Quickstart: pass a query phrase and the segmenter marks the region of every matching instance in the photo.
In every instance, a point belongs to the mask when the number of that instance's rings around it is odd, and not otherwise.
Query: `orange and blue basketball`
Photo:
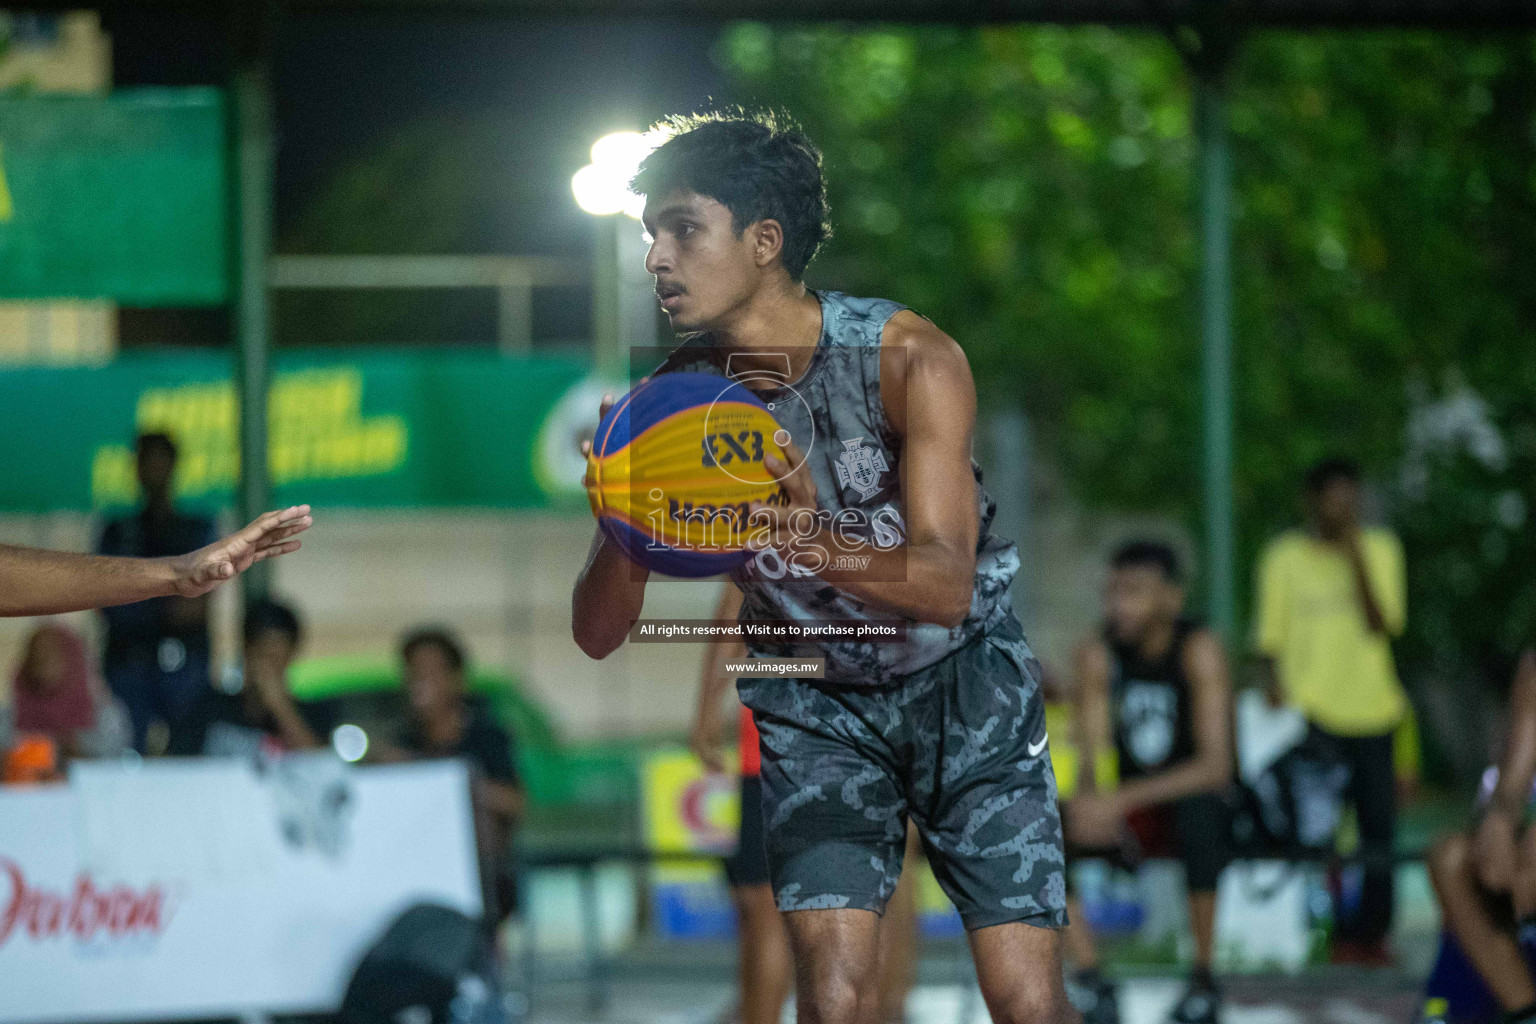
[[[614,404],[599,425],[589,457],[588,499],[604,533],[633,561],[665,575],[688,578],[718,575],[743,565],[753,554],[746,546],[746,516],[750,502],[782,503],[783,490],[764,465],[766,455],[783,458],[782,442],[788,439],[761,400],[740,384],[709,374],[683,372],[660,375],[639,385]]]

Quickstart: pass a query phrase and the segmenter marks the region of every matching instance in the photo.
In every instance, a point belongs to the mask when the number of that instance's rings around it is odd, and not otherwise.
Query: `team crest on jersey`
[[[846,450],[837,457],[835,468],[840,485],[857,490],[866,500],[879,490],[881,474],[889,469],[883,453],[880,449],[864,444],[863,436],[843,441]]]

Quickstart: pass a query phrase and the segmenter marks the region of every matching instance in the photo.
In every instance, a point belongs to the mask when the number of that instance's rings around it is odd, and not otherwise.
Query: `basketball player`
[[[200,597],[259,561],[296,551],[302,543],[296,536],[310,527],[313,521],[308,505],[265,513],[240,531],[184,556],[161,558],[128,558],[67,553],[0,545],[0,616],[47,615],[98,608],[169,596]]]
[[[1170,1014],[1175,1024],[1209,1024],[1217,1019],[1220,995],[1211,974],[1217,884],[1229,847],[1221,839],[1228,831],[1220,792],[1232,783],[1233,767],[1231,683],[1220,638],[1184,615],[1184,597],[1177,554],[1162,542],[1138,541],[1121,546],[1112,557],[1104,597],[1105,620],[1102,632],[1079,645],[1074,700],[1080,748],[1078,794],[1062,808],[1068,848],[1074,855],[1104,855],[1124,868],[1141,855],[1175,855],[1185,866],[1195,958],[1188,989]],[[1114,1024],[1119,1019],[1114,989],[1100,978],[1093,938],[1081,914],[1074,911],[1067,939],[1087,1001],[1082,1010],[1087,1024]],[[1095,768],[1098,752],[1112,747],[1118,753],[1119,783],[1110,793],[1097,790]]]
[[[995,511],[971,456],[976,399],[968,362],[958,345],[931,322],[892,301],[807,289],[801,275],[829,232],[820,154],[802,134],[766,116],[709,115],[669,121],[670,138],[643,161],[633,187],[646,198],[644,226],[652,241],[646,262],[663,308],[684,341],[658,372],[691,370],[739,379],[767,403],[790,438],[785,459],[764,459],[787,493],[786,506],[753,509],[762,549],[733,579],[743,593],[743,620],[898,620],[908,626],[902,642],[876,643],[830,638],[809,645],[748,641],[751,655],[824,658],[824,679],[741,679],[737,690],[761,729],[762,804],[771,882],[791,939],[801,1024],[872,1024],[878,1012],[878,920],[900,876],[908,819],[915,821],[936,876],[966,924],[984,1000],[997,1024],[1044,1024],[1074,1018],[1062,983],[1059,930],[1066,922],[1064,857],[1036,663],[1006,596],[1019,562],[1015,545],[990,533]],[[598,532],[573,594],[573,636],[587,655],[601,659],[620,646],[643,609],[646,576]],[[832,576],[826,558],[856,549],[864,570]]]

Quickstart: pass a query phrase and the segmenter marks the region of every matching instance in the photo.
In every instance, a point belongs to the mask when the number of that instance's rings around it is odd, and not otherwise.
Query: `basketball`
[[[782,490],[764,466],[765,455],[783,458],[781,442],[789,440],[762,401],[741,384],[703,373],[680,372],[658,376],[639,385],[614,404],[599,425],[589,456],[588,499],[603,531],[632,561],[669,576],[691,578],[717,575],[743,565],[752,555],[746,547],[745,519],[751,501],[781,501]]]

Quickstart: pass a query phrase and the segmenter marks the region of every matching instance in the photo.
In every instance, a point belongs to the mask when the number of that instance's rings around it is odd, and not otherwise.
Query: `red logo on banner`
[[[708,847],[728,848],[736,841],[735,830],[727,827],[721,820],[724,808],[735,788],[735,778],[720,774],[712,774],[692,781],[679,797],[679,818],[700,845]]]
[[[160,934],[168,917],[165,890],[156,883],[139,890],[120,884],[104,889],[99,889],[88,873],[81,872],[70,893],[54,892],[28,884],[19,865],[0,857],[0,877],[9,882],[10,894],[0,915],[0,948],[15,934],[24,934],[36,942],[67,935],[81,941],[89,941],[100,935],[115,939],[138,935],[153,936]]]

